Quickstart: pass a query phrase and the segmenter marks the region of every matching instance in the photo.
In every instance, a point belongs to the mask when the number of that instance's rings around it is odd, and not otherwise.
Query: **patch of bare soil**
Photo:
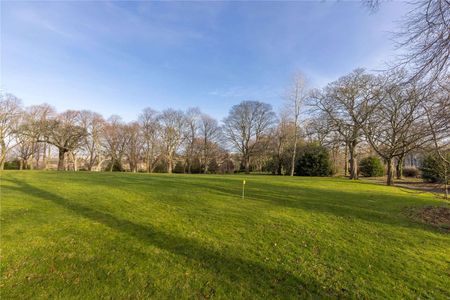
[[[429,207],[417,208],[413,208],[409,209],[407,213],[409,217],[426,224],[442,229],[446,231],[450,232],[450,207],[446,206],[441,207],[427,206]]]
[[[418,178],[403,178],[405,179],[398,180],[398,179],[394,180],[394,186],[419,191],[425,192],[429,192],[441,195],[445,193],[444,189],[442,184],[431,183],[425,182]],[[385,177],[378,177],[374,178],[361,178],[366,181],[384,185],[387,183]]]

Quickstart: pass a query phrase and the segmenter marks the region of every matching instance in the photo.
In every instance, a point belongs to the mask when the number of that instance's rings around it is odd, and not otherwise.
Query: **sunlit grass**
[[[1,172],[1,298],[114,298],[255,298],[341,297],[376,298],[448,298],[450,282],[450,234],[408,219],[403,212],[409,206],[446,205],[430,194],[335,178],[277,177],[269,176],[157,175],[120,173]],[[245,200],[240,197],[243,178],[247,179]]]

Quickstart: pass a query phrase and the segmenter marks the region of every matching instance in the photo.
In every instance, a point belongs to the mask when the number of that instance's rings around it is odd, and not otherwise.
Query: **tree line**
[[[358,179],[358,158],[362,149],[374,152],[385,161],[387,168],[387,185],[393,184],[395,164],[402,167],[405,156],[412,151],[423,149],[433,152],[448,164],[447,158],[450,124],[449,81],[437,81],[432,85],[409,79],[409,74],[403,70],[377,74],[371,74],[362,69],[358,69],[319,89],[308,90],[304,75],[296,74],[286,95],[285,107],[276,115],[270,104],[258,101],[244,101],[232,107],[227,116],[221,122],[195,108],[191,108],[185,111],[168,109],[158,112],[150,108],[144,109],[134,122],[125,122],[118,116],[112,116],[106,119],[96,112],[69,110],[59,113],[48,104],[23,107],[20,100],[12,94],[2,92],[0,108],[1,155],[0,168],[4,167],[6,160],[19,159],[22,168],[45,168],[50,157],[56,151],[58,160],[57,170],[67,170],[69,161],[74,169],[99,170],[121,170],[153,172],[158,171],[173,172],[176,167],[178,171],[190,173],[231,172],[238,170],[248,172],[252,170],[272,172],[278,174],[294,175],[298,152],[307,143],[315,143],[326,148],[334,157],[345,156],[343,173],[354,179]]]
[[[299,169],[308,165],[319,166],[311,152],[320,153],[320,158],[330,155],[334,171],[340,170],[351,179],[358,179],[358,162],[363,155],[374,154],[382,158],[386,165],[387,184],[392,186],[395,172],[400,179],[405,158],[409,153],[421,151],[433,155],[442,180],[447,184],[449,175],[450,87],[449,63],[450,57],[450,3],[445,0],[418,1],[402,21],[402,28],[395,36],[398,46],[406,51],[390,69],[376,75],[359,68],[320,89],[308,89],[304,75],[296,74],[285,96],[285,106],[277,115],[269,104],[258,101],[244,101],[230,109],[228,116],[220,122],[195,108],[184,111],[169,109],[159,112],[149,108],[144,109],[135,121],[126,123],[118,115],[105,119],[96,112],[69,110],[58,114],[48,103],[24,108],[20,100],[12,94],[1,92],[0,97],[0,168],[3,169],[7,160],[18,160],[20,168],[46,168],[55,151],[58,158],[57,169],[118,170],[161,172],[209,173],[243,171],[264,171],[276,174],[329,174],[330,172],[312,172]],[[374,12],[383,2],[378,0],[364,0],[365,4]]]

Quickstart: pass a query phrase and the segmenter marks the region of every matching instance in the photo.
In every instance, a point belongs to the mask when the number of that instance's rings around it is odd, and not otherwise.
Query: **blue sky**
[[[89,109],[107,116],[118,114],[128,121],[134,120],[143,108],[148,107],[160,110],[170,107],[181,109],[196,106],[220,120],[227,114],[231,106],[243,100],[259,100],[272,104],[276,111],[281,105],[285,89],[293,73],[299,70],[308,75],[311,87],[319,87],[358,67],[364,67],[370,70],[385,68],[385,62],[394,58],[394,48],[390,32],[395,31],[399,20],[410,8],[403,2],[386,2],[377,13],[371,14],[358,2],[93,2],[5,2],[1,1],[1,88],[16,95],[27,105],[49,103],[61,111],[65,109]]]

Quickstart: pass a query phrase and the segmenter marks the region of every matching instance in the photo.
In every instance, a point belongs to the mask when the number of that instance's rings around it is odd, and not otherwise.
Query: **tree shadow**
[[[72,213],[102,224],[114,230],[127,234],[147,243],[197,262],[203,267],[210,269],[218,277],[237,285],[246,285],[253,295],[260,297],[307,298],[322,296],[342,296],[345,292],[338,290],[321,291],[321,284],[310,276],[299,278],[287,270],[271,267],[258,262],[252,261],[236,256],[231,256],[202,244],[195,240],[165,232],[149,224],[143,225],[124,219],[119,218],[111,214],[99,211],[66,198],[15,179],[9,179],[3,178],[2,180],[9,181],[17,186],[4,186],[3,188],[22,192],[51,202],[71,211]]]
[[[359,219],[365,221],[395,226],[399,226],[410,229],[416,229],[436,232],[435,228],[415,222],[402,213],[407,206],[423,206],[431,203],[424,201],[423,204],[411,201],[401,196],[391,195],[387,198],[385,195],[369,194],[362,196],[360,201],[358,198],[359,193],[355,193],[343,191],[327,190],[309,187],[303,187],[299,188],[295,191],[287,191],[291,187],[279,186],[273,186],[264,190],[247,188],[246,196],[244,201],[255,201],[262,202],[277,207],[283,207],[328,214],[349,219]],[[196,184],[196,186],[209,190],[214,190],[217,194],[240,197],[240,190],[233,191],[220,185],[202,184]],[[370,206],[367,201],[380,202],[375,206]],[[396,203],[395,205],[391,206],[392,203]]]
[[[411,201],[404,196],[379,194],[375,192],[363,195],[358,191],[353,192],[329,190],[307,186],[293,187],[268,183],[266,187],[262,181],[253,186],[247,185],[245,201],[258,201],[276,207],[283,207],[328,214],[349,219],[359,219],[365,221],[414,229],[424,230],[436,232],[435,228],[421,224],[412,220],[401,212],[408,206],[431,205],[425,200],[423,204]],[[179,189],[181,193],[189,190],[191,194],[193,186],[201,191],[206,191],[224,197],[241,198],[241,186],[236,187],[231,185],[242,181],[241,177],[229,182],[224,182],[223,178],[205,177],[196,178],[194,183],[190,177],[176,176],[153,176],[149,177],[142,174],[144,176],[114,177],[114,187],[121,186],[120,188],[131,189],[140,184],[148,186],[150,184],[163,185],[167,188]],[[72,180],[92,184],[91,178],[76,177]],[[112,187],[112,184],[106,182],[100,178],[95,184]],[[379,203],[374,206],[368,205],[370,201]],[[364,182],[359,183],[370,186],[376,184]]]

